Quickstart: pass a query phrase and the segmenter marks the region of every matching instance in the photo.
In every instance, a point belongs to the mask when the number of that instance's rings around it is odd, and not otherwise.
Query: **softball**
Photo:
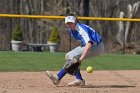
[[[88,66],[86,70],[88,74],[89,73],[92,73],[93,71],[93,67],[92,66]]]

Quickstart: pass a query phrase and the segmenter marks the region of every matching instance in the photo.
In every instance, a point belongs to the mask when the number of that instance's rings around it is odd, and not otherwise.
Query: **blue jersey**
[[[91,42],[95,45],[101,43],[102,41],[101,37],[95,30],[90,27],[86,25],[81,23],[77,23],[75,29],[75,31],[73,31],[70,29],[69,28],[69,33],[75,38],[77,39],[75,40],[80,40],[81,41],[83,46],[87,45],[86,44],[86,43]]]

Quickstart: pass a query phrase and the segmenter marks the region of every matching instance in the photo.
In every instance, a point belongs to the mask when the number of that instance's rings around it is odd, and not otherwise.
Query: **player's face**
[[[73,30],[75,30],[75,23],[69,22],[65,24],[67,25],[67,27]]]

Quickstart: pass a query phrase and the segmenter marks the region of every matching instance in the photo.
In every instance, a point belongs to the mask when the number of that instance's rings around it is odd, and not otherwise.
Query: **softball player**
[[[65,23],[69,30],[68,30],[70,35],[71,34],[76,40],[80,40],[82,44],[82,45],[77,47],[66,54],[65,57],[66,61],[68,59],[73,59],[74,57],[78,57],[80,62],[82,63],[83,60],[90,57],[94,57],[100,55],[104,50],[104,44],[102,43],[102,39],[101,37],[95,30],[88,26],[79,22],[78,21],[75,15],[71,14],[69,14],[69,15],[65,17]],[[63,68],[57,73],[59,74],[54,75],[48,71],[46,71],[46,72],[48,76],[52,81],[55,85],[58,85],[60,81],[63,77],[64,75],[65,77],[66,72],[64,68]],[[80,86],[85,85],[85,81],[82,76],[80,72],[80,69],[75,75],[76,79],[72,82],[68,83],[69,86]]]

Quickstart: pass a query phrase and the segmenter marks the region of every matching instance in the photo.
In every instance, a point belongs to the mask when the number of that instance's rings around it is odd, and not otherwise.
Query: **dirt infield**
[[[68,87],[67,84],[75,79],[76,78],[69,75],[66,75],[58,86],[53,85],[53,84],[50,80],[46,75],[45,72],[5,72],[7,73],[1,72],[0,75],[0,93],[139,93],[140,91],[140,70],[123,70],[121,71],[95,71],[91,74],[89,74],[84,71],[82,71],[82,76],[83,74],[85,81],[86,79],[86,85],[82,87]],[[57,73],[53,71],[52,73]]]

